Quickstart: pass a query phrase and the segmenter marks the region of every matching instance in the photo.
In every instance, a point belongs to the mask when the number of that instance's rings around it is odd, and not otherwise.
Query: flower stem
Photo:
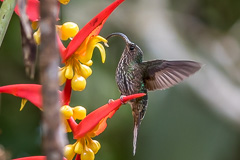
[[[15,7],[16,5],[16,0],[7,0],[3,1],[0,11],[0,48],[2,43],[2,42],[4,38],[6,32],[11,18]]]

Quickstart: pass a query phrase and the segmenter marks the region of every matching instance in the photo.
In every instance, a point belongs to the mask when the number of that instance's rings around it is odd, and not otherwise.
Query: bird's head
[[[143,53],[139,46],[129,40],[129,39],[125,34],[118,32],[114,33],[113,33],[107,36],[106,38],[107,40],[112,37],[117,36],[121,37],[125,42],[126,44],[126,46],[124,50],[123,54],[127,55],[133,58],[142,58],[142,55]]]

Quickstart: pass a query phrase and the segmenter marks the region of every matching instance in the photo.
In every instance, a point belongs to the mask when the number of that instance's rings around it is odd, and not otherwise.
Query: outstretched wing
[[[159,89],[165,89],[175,85],[182,81],[186,78],[198,71],[201,67],[201,64],[197,62],[191,61],[174,61],[158,60],[155,60],[151,61],[143,62],[142,65],[146,72],[143,73],[145,73],[144,78],[145,87],[150,91],[156,90]]]

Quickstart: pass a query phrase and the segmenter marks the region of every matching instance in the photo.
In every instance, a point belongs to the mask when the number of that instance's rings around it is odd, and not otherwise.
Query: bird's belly
[[[141,84],[143,84],[142,79],[142,77],[137,75],[119,70],[117,70],[116,75],[116,81],[119,89],[122,95],[126,95],[135,94],[141,92]]]

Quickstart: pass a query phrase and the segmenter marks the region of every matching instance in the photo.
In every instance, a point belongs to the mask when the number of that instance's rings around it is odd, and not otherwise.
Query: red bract
[[[66,49],[59,37],[58,35],[57,38],[56,37],[58,45],[60,54],[62,58],[66,56],[64,54]]]
[[[76,123],[73,118],[70,118],[68,121],[70,126],[73,131],[74,139],[78,139],[83,137],[88,133],[92,131],[97,125],[99,125],[98,129],[95,131],[94,132],[95,135],[98,135],[104,131],[107,125],[106,121],[108,117],[110,119],[123,103],[125,103],[130,100],[141,97],[145,95],[145,93],[138,93],[140,94],[135,94],[124,97],[121,99],[119,99],[112,101],[109,103],[101,107],[100,107],[86,116],[79,124]]]
[[[65,86],[63,91],[61,92],[62,104],[65,105],[69,105],[71,96],[72,89],[71,86],[71,80],[66,80]]]
[[[33,156],[29,157],[26,157],[14,159],[12,160],[47,160],[46,156]],[[65,158],[63,158],[63,160],[68,160]]]
[[[26,99],[32,103],[39,108],[42,108],[42,96],[41,89],[42,91],[42,86],[38,84],[16,84],[12,85],[9,85],[0,87],[0,93],[4,93],[11,94],[18,97]],[[65,87],[63,91],[59,91],[60,97],[60,101],[62,105],[69,104],[70,100],[71,92],[71,81],[67,81]]]
[[[90,21],[81,29],[69,44],[68,46],[62,55],[62,57],[63,61],[64,61],[70,57],[78,48],[85,39],[89,36],[91,36],[98,35],[103,26],[103,25],[109,16],[114,10],[117,6],[121,4],[124,0],[117,0],[113,2],[113,3],[103,10]]]
[[[39,108],[43,107],[42,106],[42,97],[41,92],[42,86],[37,84],[14,84],[16,85],[12,85],[4,86],[0,87],[0,93],[4,93],[11,94],[18,97],[27,99],[28,100],[32,103]]]

